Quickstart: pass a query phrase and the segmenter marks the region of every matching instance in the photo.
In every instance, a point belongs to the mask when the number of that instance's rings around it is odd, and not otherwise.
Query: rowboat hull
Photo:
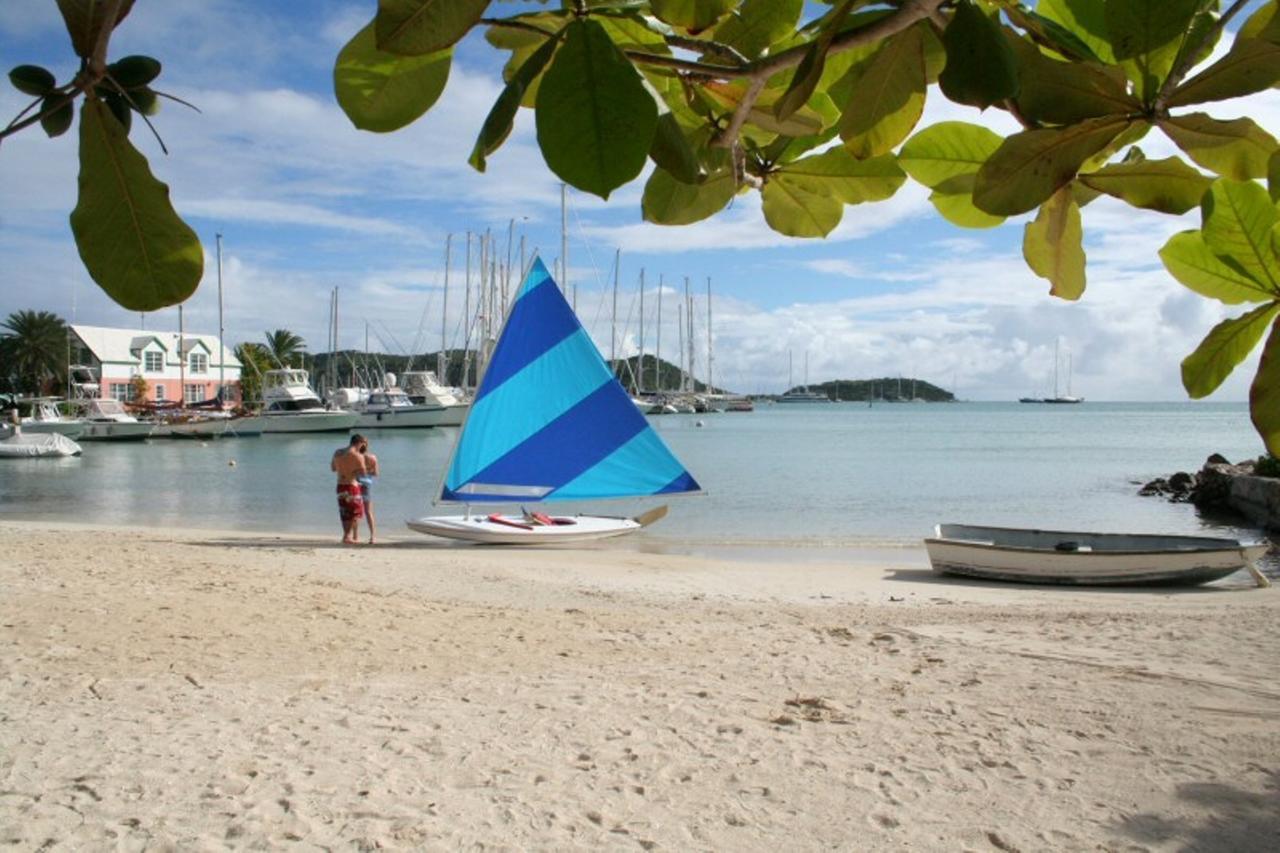
[[[939,525],[935,536],[924,540],[933,570],[937,573],[988,580],[1061,585],[1193,585],[1211,582],[1248,567],[1267,552],[1267,545],[1214,537],[1138,535],[980,527],[965,525]]]

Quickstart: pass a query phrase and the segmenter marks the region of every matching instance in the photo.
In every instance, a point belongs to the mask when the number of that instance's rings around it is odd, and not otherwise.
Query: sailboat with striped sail
[[[535,258],[516,296],[458,438],[435,503],[466,504],[466,515],[425,517],[405,522],[416,531],[455,539],[502,544],[573,542],[617,536],[638,530],[667,514],[665,505],[635,517],[585,515],[555,516],[526,508],[530,504],[694,494],[702,488],[660,438],[615,377],[539,257]],[[472,513],[473,505],[520,504],[520,515]]]

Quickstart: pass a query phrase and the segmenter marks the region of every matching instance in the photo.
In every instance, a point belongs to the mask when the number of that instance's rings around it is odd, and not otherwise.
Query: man
[[[343,527],[343,544],[358,544],[358,533],[360,520],[364,513],[364,507],[361,486],[357,480],[367,472],[365,460],[359,449],[366,444],[366,438],[356,433],[351,438],[348,446],[335,452],[331,461],[331,470],[337,474],[337,498],[340,519]]]

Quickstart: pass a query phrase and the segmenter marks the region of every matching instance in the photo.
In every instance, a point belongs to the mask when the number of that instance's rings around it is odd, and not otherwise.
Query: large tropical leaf
[[[1137,88],[1144,102],[1151,103],[1171,69],[1193,18],[1203,4],[1203,0],[1106,0],[1104,16],[1113,52]]]
[[[1056,124],[1071,124],[1085,119],[1114,114],[1126,114],[1141,110],[1141,104],[1127,92],[1123,75],[1118,70],[1094,63],[1057,61],[1045,56],[1038,48],[1022,39],[1010,38],[1010,42],[1018,63],[1020,78],[1020,88],[1015,101],[1022,115],[1035,121]]]
[[[794,33],[804,5],[803,0],[744,0],[741,6],[725,18],[715,27],[714,40],[735,48],[748,59],[756,58],[773,45]]]
[[[1269,158],[1277,148],[1276,139],[1250,119],[1242,118],[1229,121],[1215,120],[1203,112],[1159,119],[1157,123],[1167,136],[1196,163],[1225,177],[1241,180],[1257,179],[1265,176]]]
[[[1085,290],[1085,255],[1082,243],[1083,235],[1080,211],[1068,186],[1063,186],[1042,206],[1035,220],[1025,226],[1023,245],[1024,258],[1033,272],[1051,282],[1050,294],[1068,300],[1077,300]]]
[[[486,157],[496,151],[511,132],[516,114],[527,91],[542,72],[553,55],[559,42],[559,37],[544,40],[509,80],[485,119],[468,162],[478,171],[484,172],[486,168]]]
[[[1125,201],[1132,206],[1174,214],[1183,214],[1197,206],[1213,181],[1175,156],[1167,159],[1109,164],[1097,172],[1082,173],[1078,179],[1089,187]]]
[[[1037,207],[1075,177],[1081,166],[1091,157],[1104,149],[1131,125],[1130,121],[1122,117],[1105,117],[1086,121],[1060,129],[1040,129],[1025,131],[1008,137],[978,172],[973,199],[979,208],[996,215],[1012,215],[1026,212]]]
[[[1193,399],[1203,398],[1216,390],[1237,365],[1252,351],[1280,309],[1280,303],[1271,302],[1254,309],[1239,317],[1226,320],[1215,326],[1192,353],[1183,360],[1181,367],[1183,386]]]
[[[865,70],[851,100],[845,108],[839,127],[847,149],[856,157],[865,159],[885,154],[902,142],[916,125],[922,115],[927,87],[924,52],[925,27],[921,24],[911,27],[887,40]]]
[[[983,126],[957,121],[947,121],[933,125],[917,133],[903,145],[898,155],[898,163],[915,181],[934,189],[944,182],[961,175],[975,175],[981,167],[1001,145],[1002,139],[998,134]]]
[[[150,311],[182,302],[196,290],[203,272],[203,252],[195,232],[177,215],[170,201],[168,187],[153,176],[145,157],[130,144],[125,130],[102,101],[90,95],[85,98],[80,119],[78,201],[69,219],[79,253],[91,277],[115,302],[132,311]]]
[[[1280,202],[1280,149],[1278,149],[1269,157],[1268,166],[1267,178],[1269,193],[1273,201]]]
[[[379,0],[375,21],[376,45],[381,50],[402,55],[421,55],[434,53],[450,47],[457,42],[479,21],[488,5],[488,0]]]
[[[410,124],[433,106],[445,88],[451,67],[451,49],[415,56],[402,56],[381,50],[376,46],[375,25],[372,21],[347,43],[338,55],[334,70],[335,95],[340,106],[357,128],[377,132],[390,132]]]
[[[652,13],[661,21],[696,33],[706,29],[723,17],[737,4],[738,0],[651,0]]]
[[[1017,95],[1019,82],[1016,61],[1012,51],[998,24],[987,16],[969,0],[960,1],[941,38],[948,60],[937,81],[945,96],[955,102],[985,108]]]
[[[1227,263],[1209,247],[1200,231],[1190,230],[1173,235],[1160,250],[1159,255],[1166,269],[1180,283],[1199,294],[1229,304],[1270,301],[1280,296],[1247,274],[1236,264]]]
[[[863,160],[854,157],[844,148],[836,147],[820,154],[802,158],[784,166],[771,176],[771,181],[783,180],[787,185],[798,187],[815,195],[832,197],[846,204],[885,200],[892,196],[905,181],[906,176],[890,154]]]
[[[1035,12],[1046,20],[1058,25],[1085,44],[1097,59],[1105,63],[1114,63],[1115,55],[1110,41],[1105,12],[1106,0],[1037,0]]]
[[[824,237],[839,224],[843,214],[843,203],[835,197],[812,192],[812,185],[797,181],[780,173],[770,176],[761,190],[763,212],[767,223],[773,230],[789,236],[807,238]]]
[[[566,26],[564,42],[540,83],[536,107],[537,139],[548,166],[568,184],[605,198],[618,187],[639,175],[650,149],[658,119],[657,107],[641,76],[613,43],[598,21],[577,18]]]
[[[972,188],[975,179],[975,175],[962,175],[944,183],[930,193],[929,200],[940,214],[948,221],[960,227],[975,229],[991,228],[999,225],[1006,221],[1006,217],[993,215],[978,208],[973,202]]]
[[[1272,240],[1272,231],[1278,220],[1276,208],[1265,189],[1257,183],[1220,179],[1215,181],[1202,203],[1203,219],[1202,232],[1206,244],[1217,254],[1236,264],[1251,277],[1275,293],[1280,294],[1280,259]]]
[[[107,4],[101,0],[56,0],[77,55],[83,58],[88,58],[93,54],[102,28],[106,26]],[[112,29],[116,26],[129,14],[135,0],[124,0],[120,4],[114,21],[109,24]]]
[[[1273,326],[1263,350],[1258,369],[1250,390],[1250,406],[1251,420],[1270,453],[1280,456],[1280,329]]]
[[[732,170],[725,170],[707,177],[703,182],[695,184],[681,182],[664,169],[656,168],[646,183],[642,199],[642,212],[646,221],[664,225],[685,225],[705,219],[720,211],[731,201],[738,189]]]
[[[1171,107],[1235,98],[1262,91],[1274,85],[1280,78],[1280,45],[1261,39],[1237,38],[1230,52],[1220,60],[1176,88],[1166,102]]]

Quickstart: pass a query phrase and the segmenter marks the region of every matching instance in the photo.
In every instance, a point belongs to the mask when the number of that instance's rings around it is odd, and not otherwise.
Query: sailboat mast
[[[185,357],[184,336],[183,307],[181,302],[178,307],[179,330],[178,337],[178,353],[180,372],[180,394],[179,398],[181,405],[184,408],[186,404],[185,381]]]
[[[470,295],[472,244],[472,234],[468,230],[466,245],[466,264],[464,286],[463,343],[464,341],[461,385],[465,392],[469,387],[470,361],[470,342],[471,326]]]
[[[616,346],[617,324],[617,300],[620,270],[620,248],[615,250],[615,258],[612,300],[611,329],[610,368],[616,373],[616,361],[617,357]]]
[[[707,340],[707,389],[708,393],[714,393],[713,378],[713,355],[712,324],[712,304],[711,279],[708,275],[707,280],[707,328],[706,332]]]
[[[689,277],[685,276],[685,301],[686,305],[685,318],[688,327],[686,340],[688,345],[687,382],[689,391],[696,391],[696,382],[693,375],[694,371],[694,349],[693,304],[690,289]]]
[[[655,371],[655,392],[662,392],[661,349],[662,311],[662,295],[664,287],[664,275],[660,274],[656,315]]]
[[[645,332],[644,321],[645,317],[644,310],[645,272],[643,266],[640,272],[640,294],[639,299],[640,305],[639,328],[638,364],[637,393],[643,393],[644,385],[644,354]]]
[[[679,379],[678,389],[681,393],[687,390],[687,375],[685,369],[684,324],[684,308],[683,304],[678,303],[678,310],[677,314],[679,335],[678,341]]]
[[[446,373],[447,361],[447,316],[449,281],[451,261],[451,246],[452,234],[448,234],[446,238],[446,250],[444,280],[442,299],[441,340],[440,352],[437,359],[437,374],[440,382],[446,385],[448,384]]]
[[[561,285],[562,293],[569,295],[568,259],[567,226],[567,183],[562,182],[561,187],[561,249],[560,253],[561,271]],[[576,298],[573,306],[576,312]]]
[[[218,400],[222,402],[225,384],[225,364],[224,331],[223,293],[222,282],[222,233],[216,233],[217,280],[218,288],[219,344],[219,373]]]

